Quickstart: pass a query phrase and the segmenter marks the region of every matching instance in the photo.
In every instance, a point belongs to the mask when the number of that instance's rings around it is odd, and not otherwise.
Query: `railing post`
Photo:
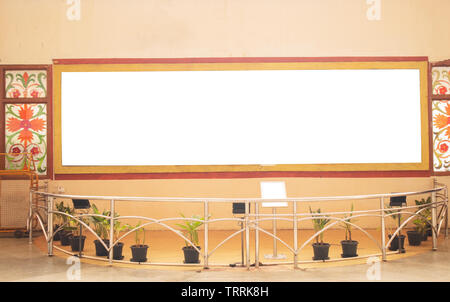
[[[245,231],[246,255],[246,265],[247,269],[250,269],[250,260],[249,241],[249,203],[247,200],[245,203]]]
[[[29,215],[27,221],[27,229],[29,233],[29,244],[32,244],[33,228],[33,222],[32,224],[33,218],[33,209],[32,205],[33,193],[31,189],[30,188],[29,199]]]
[[[209,220],[209,214],[208,203],[206,200],[204,203],[204,269],[208,269],[208,257],[209,259],[208,252],[209,254],[208,247],[208,242]]]
[[[298,267],[298,255],[297,251],[298,247],[298,230],[297,211],[297,203],[295,200],[293,203],[293,228],[294,236],[293,240],[294,244],[294,269],[297,269]]]
[[[382,259],[383,261],[387,261],[386,248],[386,241],[385,220],[384,201],[384,197],[381,197],[380,200],[381,221],[381,236],[382,254]]]
[[[255,267],[259,269],[259,232],[258,228],[259,224],[258,219],[259,221],[259,203],[255,201],[254,203],[255,213]]]
[[[273,236],[274,234],[273,241],[273,258],[275,258],[276,259],[278,255],[277,254],[277,238],[276,240],[277,232],[277,226],[276,213],[276,209],[274,206],[272,209],[273,218],[274,216],[273,223]]]
[[[113,252],[114,234],[114,225],[115,207],[115,203],[113,199],[111,199],[110,204],[110,232],[109,237],[110,235],[109,250],[109,264],[112,265],[113,259]]]
[[[48,245],[48,256],[52,256],[53,254],[53,212],[52,214],[53,208],[53,201],[54,197],[48,197],[47,200],[47,215],[48,213],[47,221],[47,225]]]
[[[431,197],[432,195],[432,205],[431,212],[432,236],[432,250],[435,251],[437,250],[437,232],[436,234],[437,229],[436,216],[437,216],[436,209],[436,203],[435,205],[436,199],[436,192],[432,192]]]

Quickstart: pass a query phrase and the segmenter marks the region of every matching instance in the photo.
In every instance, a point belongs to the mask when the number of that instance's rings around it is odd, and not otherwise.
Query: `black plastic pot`
[[[62,246],[67,246],[71,245],[71,239],[73,235],[72,234],[72,233],[64,231],[60,231],[60,241]]]
[[[409,245],[412,246],[419,246],[421,243],[423,235],[417,231],[407,231],[408,241]]]
[[[315,243],[313,244],[312,244],[314,252],[314,255],[313,260],[327,260],[330,258],[328,257],[330,244],[326,243]]]
[[[108,256],[108,252],[107,250],[99,240],[95,240],[94,242],[96,251],[96,256]],[[109,245],[109,240],[105,239],[103,239],[103,240],[108,247]]]
[[[357,251],[358,241],[350,240],[343,240],[345,241],[341,241],[342,251],[343,252],[341,255],[342,258],[357,257]]]
[[[55,226],[54,224],[53,231],[53,235],[54,233],[53,240],[54,241],[60,241],[60,238],[61,232],[59,232],[55,233],[55,232],[59,227],[60,226],[56,224]]]
[[[122,260],[124,257],[122,253],[124,244],[122,242],[118,242],[113,248],[113,259],[116,260]],[[94,242],[96,250],[96,256],[109,256],[109,253],[105,247],[103,246],[99,240],[95,240]],[[103,240],[108,247],[109,247],[109,240],[107,239],[103,239]]]
[[[399,248],[399,241],[397,235],[391,242],[390,246],[388,248],[389,250],[394,251],[398,250]],[[406,251],[404,249],[404,245],[405,235],[400,235],[400,251],[402,252]],[[392,235],[388,235],[389,239],[393,236]]]
[[[147,252],[148,246],[146,245],[133,245],[132,247],[131,245],[132,257],[130,260],[130,261],[135,262],[146,262],[147,260]]]
[[[199,253],[194,247],[190,246],[186,246],[182,248],[184,255],[184,263],[200,263],[199,258]],[[200,250],[202,248],[199,246],[196,247]]]
[[[429,234],[425,233],[423,234],[422,235],[422,241],[427,241],[428,237],[428,235]]]
[[[431,229],[427,229],[426,233],[430,238],[432,235],[432,229],[430,228]]]
[[[72,251],[76,252],[83,251],[84,247],[84,243],[85,243],[86,236],[81,236],[81,248],[80,245],[80,236],[72,236],[71,239],[71,245]]]
[[[122,242],[118,242],[113,248],[113,259],[116,260],[121,260],[125,257],[122,254],[124,244]],[[146,262],[144,261],[139,261],[142,262]],[[146,251],[145,255],[147,253]]]

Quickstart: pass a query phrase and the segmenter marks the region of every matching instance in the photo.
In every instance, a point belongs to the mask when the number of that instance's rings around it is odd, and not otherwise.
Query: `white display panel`
[[[421,163],[421,149],[420,73],[418,69],[387,69],[357,70],[272,70],[224,71],[75,72],[61,72],[61,118],[62,166],[189,165],[244,165],[374,163]]]
[[[260,184],[261,198],[266,199],[283,199],[287,198],[286,191],[286,185],[284,181],[262,181],[264,182],[260,182]],[[261,207],[287,207],[289,203],[285,202],[263,202]]]

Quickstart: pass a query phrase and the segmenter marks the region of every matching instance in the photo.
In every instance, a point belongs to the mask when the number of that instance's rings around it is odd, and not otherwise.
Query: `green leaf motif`
[[[39,105],[38,108],[38,112],[30,118],[32,119],[36,118],[42,115],[45,115],[46,114],[44,110],[45,110],[45,105]]]
[[[5,113],[6,117],[9,113],[9,115],[13,115],[15,117],[19,119],[20,119],[22,118],[11,109],[16,106],[12,105],[9,105],[8,107],[8,105],[6,106],[7,110]]]
[[[47,92],[44,84],[43,83],[42,79],[44,78],[45,80],[47,77],[47,76],[45,72],[42,72],[38,74],[38,80],[39,84],[38,88],[41,88],[44,92],[44,96],[48,95],[47,94]]]
[[[9,90],[13,88],[12,81],[13,83],[14,78],[12,74],[11,73],[7,73],[5,76],[6,82],[7,80],[7,85],[5,91],[7,94]]]

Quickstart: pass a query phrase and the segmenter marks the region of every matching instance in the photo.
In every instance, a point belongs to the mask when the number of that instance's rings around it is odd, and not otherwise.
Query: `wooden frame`
[[[209,58],[187,59],[62,59],[54,60],[53,72],[55,107],[55,143],[54,166],[56,179],[117,179],[140,178],[208,178],[263,177],[334,176],[340,177],[344,176],[369,177],[378,176],[382,177],[409,176],[430,176],[430,170],[428,79],[428,57],[410,57],[402,58],[383,57],[381,58]],[[255,165],[242,165],[228,166],[224,165],[210,166],[62,166],[61,155],[61,105],[60,101],[61,93],[60,89],[62,72],[119,71],[207,70],[254,70],[337,69],[420,69],[421,100],[422,158],[421,163],[387,164],[351,164],[285,165],[265,166]]]
[[[5,104],[29,103],[38,104],[47,104],[47,124],[46,128],[47,134],[47,174],[38,176],[42,179],[53,179],[53,104],[52,100],[53,90],[52,81],[53,77],[52,72],[52,65],[43,65],[31,64],[29,65],[0,65],[0,73],[1,77],[0,82],[0,138],[0,149],[2,152],[6,152],[5,147]],[[47,74],[47,94],[45,98],[6,98],[5,85],[5,73],[9,70],[46,70]],[[4,161],[0,161],[0,168],[4,170]],[[9,179],[15,179],[18,177],[8,176]]]

